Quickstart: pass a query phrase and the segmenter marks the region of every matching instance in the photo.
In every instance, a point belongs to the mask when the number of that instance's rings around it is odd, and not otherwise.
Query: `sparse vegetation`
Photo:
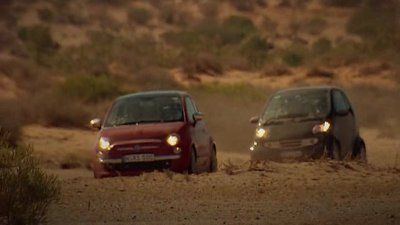
[[[213,76],[221,75],[223,72],[223,68],[220,62],[213,55],[209,54],[200,54],[190,58],[187,58],[182,67],[184,72],[187,76],[193,76],[196,74],[205,74]]]
[[[400,3],[397,1],[390,1],[368,0],[364,6],[357,10],[353,16],[349,21],[347,27],[348,32],[358,35],[362,38],[366,47],[370,50],[372,54],[387,52],[398,52],[392,55],[398,55],[400,48],[398,44],[400,41],[400,26],[398,21],[400,20]]]
[[[271,44],[267,42],[267,40],[259,35],[254,35],[245,40],[245,41],[241,46],[240,50],[242,55],[246,58],[249,64],[253,68],[257,69],[262,68],[266,61],[269,50],[273,48]]]
[[[253,11],[254,10],[254,6],[255,2],[254,0],[245,0],[247,1],[239,0],[229,0],[229,1],[233,7],[240,11],[249,12]]]
[[[148,9],[144,8],[139,8],[139,7],[137,8],[133,8],[129,10],[128,15],[128,19],[131,23],[135,23],[141,25],[146,25],[152,17],[152,15],[150,11]]]
[[[43,22],[49,23],[53,21],[54,20],[54,16],[52,11],[51,10],[47,8],[42,8],[44,9],[38,9],[37,11],[39,19]]]
[[[95,102],[109,98],[113,97],[119,93],[118,87],[114,81],[109,77],[103,75],[98,77],[92,76],[72,76],[66,79],[66,81],[60,87],[60,92],[65,95],[86,101],[91,102]]]
[[[60,193],[60,184],[55,176],[45,174],[38,166],[38,162],[32,157],[32,148],[24,146],[13,147],[1,141],[0,146],[0,220],[11,225],[19,225],[23,224],[30,225],[37,225],[46,222],[46,216],[49,205],[57,199]]]
[[[263,70],[261,76],[262,77],[266,77],[275,76],[280,77],[278,76],[292,75],[292,71],[286,66],[281,64],[273,64],[271,65],[266,65]]]
[[[284,63],[291,67],[297,67],[303,64],[305,59],[305,55],[307,51],[303,46],[298,45],[294,45],[285,50],[282,56],[282,59]]]
[[[317,41],[313,43],[312,48],[313,53],[317,56],[317,57],[327,53],[332,50],[332,42],[328,39],[323,37],[317,40]]]
[[[310,34],[314,35],[318,35],[324,31],[327,27],[327,25],[328,25],[326,20],[320,17],[313,17],[312,19],[308,20],[304,26],[305,31]]]
[[[30,110],[34,120],[48,126],[63,127],[77,127],[79,128],[86,127],[87,122],[90,118],[90,114],[88,110],[88,106],[84,104],[78,100],[69,98],[59,93],[49,92],[45,92],[33,97],[33,99],[30,99]]]
[[[320,0],[324,5],[338,7],[354,7],[359,5],[364,1],[362,0]]]
[[[314,67],[308,71],[306,75],[307,77],[324,78],[333,78],[335,74],[334,73],[334,72],[326,70],[316,67]]]
[[[12,146],[16,146],[20,140],[21,134],[21,129],[23,122],[21,117],[21,113],[20,109],[15,101],[11,100],[4,100],[0,102],[0,143],[6,144]]]
[[[30,27],[23,27],[19,29],[18,35],[20,39],[24,42],[32,58],[37,62],[44,65],[47,65],[47,61],[50,56],[54,55],[59,46],[53,39],[50,33],[50,29],[45,26],[38,25]]]

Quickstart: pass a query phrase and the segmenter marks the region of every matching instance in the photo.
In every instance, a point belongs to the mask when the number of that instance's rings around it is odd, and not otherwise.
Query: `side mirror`
[[[101,119],[97,118],[93,119],[92,119],[89,124],[92,129],[96,130],[100,130],[101,128]]]
[[[204,114],[200,112],[198,112],[194,114],[193,117],[194,121],[197,122],[203,120]]]
[[[255,124],[258,123],[258,122],[260,118],[257,116],[253,116],[255,117],[251,117],[249,121],[251,124]]]

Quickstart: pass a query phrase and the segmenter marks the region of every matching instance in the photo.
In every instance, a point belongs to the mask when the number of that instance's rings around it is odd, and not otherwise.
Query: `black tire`
[[[190,162],[188,172],[189,174],[193,174],[197,173],[196,162],[197,161],[196,157],[196,153],[194,148],[192,147],[190,154]]]
[[[360,140],[356,147],[355,152],[355,154],[353,158],[354,160],[362,162],[367,162],[367,156],[366,147],[365,143],[361,140]]]
[[[332,160],[336,160],[340,161],[342,159],[341,154],[341,152],[338,144],[335,140],[332,144],[330,152],[330,157]]]
[[[212,150],[210,160],[210,167],[209,172],[217,172],[218,168],[218,162],[216,153],[216,149],[214,145],[212,148]]]

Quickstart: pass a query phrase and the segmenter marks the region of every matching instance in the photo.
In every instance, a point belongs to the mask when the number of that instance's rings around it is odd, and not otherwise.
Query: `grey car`
[[[260,117],[251,118],[251,122],[257,124],[254,140],[250,148],[251,156],[252,160],[275,160],[279,161],[285,159],[310,159],[320,158],[326,156],[336,160],[341,160],[347,158],[358,159],[363,161],[367,161],[365,142],[360,136],[355,113],[349,99],[343,90],[336,87],[326,86],[318,86],[314,87],[294,88],[279,91],[272,95]]]

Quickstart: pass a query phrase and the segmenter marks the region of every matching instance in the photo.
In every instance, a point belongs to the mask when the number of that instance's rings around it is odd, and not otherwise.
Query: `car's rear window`
[[[106,127],[146,123],[161,123],[182,121],[184,120],[181,96],[133,96],[131,97],[126,97],[118,100],[114,103],[112,108],[108,116],[105,121],[105,125]]]
[[[264,113],[263,117],[263,121],[267,121],[272,119],[291,118],[307,117],[308,118],[320,118],[325,117],[330,111],[329,90],[294,90],[276,94],[271,98]]]

